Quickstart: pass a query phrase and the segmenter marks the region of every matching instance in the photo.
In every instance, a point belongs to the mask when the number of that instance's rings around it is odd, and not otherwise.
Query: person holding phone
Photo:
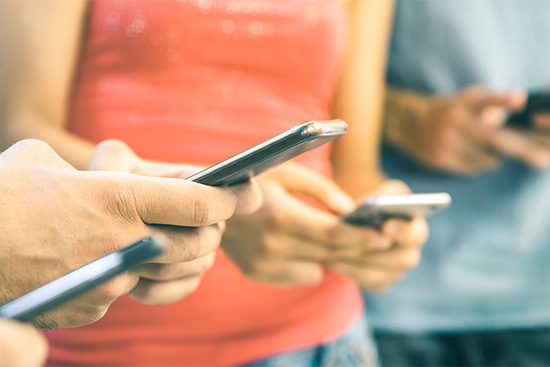
[[[341,221],[340,215],[355,208],[355,200],[379,190],[394,193],[409,192],[405,184],[386,181],[377,164],[385,52],[392,2],[376,0],[194,0],[172,1],[52,1],[8,3],[0,13],[2,48],[18,65],[7,65],[11,82],[6,86],[2,105],[10,123],[2,127],[2,139],[16,139],[33,134],[46,140],[78,169],[89,166],[92,145],[106,138],[120,138],[147,159],[176,162],[183,160],[202,165],[217,163],[302,121],[342,118],[349,124],[350,133],[334,144],[317,149],[295,161],[264,173],[258,177],[265,201],[257,215],[243,215],[230,221],[215,263],[195,293],[174,305],[153,308],[141,306],[125,296],[115,301],[104,319],[88,327],[48,332],[52,364],[203,365],[288,364],[300,356],[313,363],[319,359],[323,365],[375,365],[376,354],[364,327],[363,309],[357,283],[373,291],[387,288],[418,262],[427,231],[425,219],[417,217],[410,222],[391,220],[380,231],[352,226]],[[120,159],[92,159],[91,167],[108,170],[134,166],[132,158],[119,146]],[[370,96],[367,104],[356,96]]]
[[[375,329],[382,362],[386,366],[441,366],[550,365],[550,275],[548,268],[550,229],[550,141],[544,113],[535,116],[534,126],[528,129],[507,124],[507,114],[523,110],[528,91],[544,89],[550,80],[550,54],[546,51],[550,41],[550,3],[542,1],[483,0],[475,1],[402,1],[397,2],[387,78],[386,122],[383,164],[389,176],[407,181],[415,191],[447,191],[453,196],[453,206],[430,219],[431,236],[424,250],[424,262],[403,281],[386,294],[366,296],[366,305]]]
[[[30,320],[37,328],[74,327],[97,321],[116,298],[128,293],[135,299],[146,303],[161,304],[174,301],[187,295],[195,289],[201,276],[213,262],[213,252],[220,240],[223,221],[236,212],[250,212],[259,206],[260,194],[253,182],[229,188],[212,188],[181,180],[152,178],[111,172],[79,172],[58,156],[46,143],[36,140],[25,140],[14,145],[0,154],[0,190],[2,194],[1,231],[3,240],[0,246],[0,273],[6,281],[0,283],[1,305],[110,252],[123,247],[153,231],[164,233],[166,240],[165,254],[140,268],[120,276],[57,309]],[[45,341],[29,327],[0,319],[0,365],[38,365],[45,356]],[[192,167],[145,162],[133,155],[134,162],[139,162],[149,170],[162,171],[164,176],[187,175],[198,170]],[[95,150],[95,156],[107,160],[119,157],[112,150],[113,143],[104,143]],[[134,154],[127,148],[126,154]],[[118,171],[127,171],[122,166]]]

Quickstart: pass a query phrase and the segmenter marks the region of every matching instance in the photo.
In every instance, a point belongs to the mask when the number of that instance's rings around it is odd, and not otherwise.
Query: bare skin
[[[0,320],[0,367],[30,367],[41,366],[46,362],[47,348],[47,344],[45,338],[35,329],[30,325],[22,324],[14,321],[4,320]]]
[[[209,187],[174,178],[152,178],[125,173],[77,171],[53,152],[47,144],[36,140],[26,140],[15,145],[0,155],[0,176],[2,225],[0,229],[3,238],[0,262],[1,276],[11,281],[0,284],[1,303],[4,303],[106,254],[125,246],[154,231],[161,232],[167,239],[166,252],[153,263],[118,277],[60,308],[33,320],[35,325],[41,328],[78,326],[93,322],[102,317],[111,303],[120,296],[128,293],[143,303],[161,304],[176,301],[196,288],[197,280],[211,264],[214,252],[219,245],[223,229],[222,222],[234,214],[236,209],[243,213],[253,210],[259,205],[259,192],[250,185],[241,185],[234,189]],[[104,151],[97,153],[107,159],[111,152]]]
[[[547,127],[548,116],[544,114],[535,117],[535,129],[530,130],[505,127],[507,112],[519,110],[524,106],[526,95],[523,91],[495,92],[474,86],[466,88],[452,95],[444,96],[428,96],[410,91],[391,89],[387,93],[386,112],[386,128],[385,137],[387,141],[409,153],[412,157],[426,165],[447,172],[464,176],[474,176],[499,169],[502,159],[507,158],[515,159],[537,170],[543,170],[550,167],[550,135]]]
[[[342,247],[340,242],[319,241],[315,234],[318,230],[324,233],[330,228],[332,239],[341,238],[345,233],[353,232],[357,241],[345,244],[350,252],[377,248],[383,252],[380,243],[388,244],[397,239],[409,244],[419,257],[423,241],[427,236],[427,226],[422,218],[392,226],[400,228],[389,237],[387,233],[336,224],[338,214],[353,208],[355,202],[386,185],[386,179],[379,166],[379,143],[381,138],[384,91],[385,58],[391,23],[393,4],[392,0],[341,0],[349,9],[349,49],[334,96],[332,116],[347,121],[350,132],[334,144],[332,156],[334,174],[333,181],[298,179],[292,183],[285,171],[296,172],[294,168],[283,168],[272,175],[263,177],[261,185],[265,200],[261,212],[272,215],[244,216],[229,222],[223,246],[246,274],[268,283],[289,286],[319,281],[319,269],[329,266],[368,287],[370,283],[360,274],[359,269],[366,266],[342,257],[320,259],[314,253],[308,261],[318,260],[315,265],[303,267],[304,274],[293,272],[281,282],[279,274],[288,266],[277,260],[274,264],[259,268],[253,265],[259,261],[242,253],[242,246],[259,246],[249,253],[263,254],[265,242],[275,243],[274,248],[291,248],[281,242],[297,238],[289,218],[282,218],[290,212],[278,202],[287,202],[297,209],[305,209],[292,198],[293,192],[300,192],[321,203],[324,209],[308,208],[312,218],[325,217],[327,226],[299,237],[305,248],[318,248],[321,244],[328,249]],[[83,169],[89,165],[93,147],[91,143],[67,131],[67,115],[71,82],[75,73],[80,39],[86,26],[85,22],[88,2],[84,0],[51,0],[47,2],[28,0],[23,5],[13,2],[0,5],[0,35],[0,47],[11,56],[2,75],[6,80],[0,100],[0,109],[3,115],[0,135],[6,144],[27,137],[36,137],[48,141],[60,155],[78,168]],[[305,228],[312,228],[317,222],[302,216],[299,223]],[[272,219],[280,221],[276,236],[270,231],[261,232],[256,229],[273,228]],[[385,282],[377,278],[375,283],[389,285],[399,277],[392,273]],[[334,196],[344,197],[339,205],[331,204]],[[335,252],[324,249],[327,256]],[[398,256],[394,251],[387,256]]]

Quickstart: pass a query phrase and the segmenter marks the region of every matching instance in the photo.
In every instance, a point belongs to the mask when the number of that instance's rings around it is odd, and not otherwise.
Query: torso
[[[403,179],[417,192],[446,191],[453,196],[453,204],[446,211],[429,218],[430,238],[425,247],[421,264],[402,281],[384,295],[368,295],[369,318],[377,329],[384,331],[414,333],[435,333],[479,330],[526,329],[550,325],[550,271],[546,261],[550,256],[550,172],[536,172],[517,162],[505,161],[498,172],[487,173],[475,178],[465,178],[435,173],[416,164],[396,149],[384,147],[384,168],[392,177]],[[393,85],[428,93],[452,93],[468,85],[476,84],[497,90],[545,88],[550,82],[550,1],[478,0],[405,1],[398,2],[387,80]]]
[[[96,142],[108,138],[121,138],[144,157],[166,161],[211,164],[233,155],[299,122],[328,119],[333,87],[338,76],[346,43],[346,12],[342,3],[334,0],[230,0],[132,1],[100,0],[92,2],[90,24],[76,83],[71,115],[71,131]],[[223,365],[243,363],[292,349],[316,345],[341,336],[361,314],[361,306],[356,286],[350,281],[327,271],[324,281],[316,286],[280,290],[249,281],[220,251],[214,266],[205,276],[198,291],[176,304],[157,307],[142,306],[126,296],[115,302],[104,319],[88,327],[48,332],[52,364],[133,365]],[[330,174],[329,147],[324,147],[302,157],[301,162],[325,174]]]

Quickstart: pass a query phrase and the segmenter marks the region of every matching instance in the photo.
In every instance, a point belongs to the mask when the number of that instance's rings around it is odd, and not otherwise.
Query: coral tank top
[[[212,165],[305,120],[328,119],[333,89],[339,73],[347,39],[346,7],[338,0],[132,0],[96,0],[91,3],[88,29],[83,40],[82,53],[74,88],[70,128],[73,132],[94,142],[109,138],[123,139],[143,157],[167,161]],[[86,327],[45,332],[51,345],[49,365],[217,366],[241,364],[300,348],[312,347],[335,339],[344,334],[360,316],[362,307],[356,286],[348,279],[327,271],[321,284],[287,289],[279,289],[250,281],[219,251],[215,265],[204,277],[198,291],[179,302],[164,306],[145,306],[125,296],[114,302],[103,319]],[[299,158],[301,162],[326,175],[330,174],[329,149],[326,145]]]

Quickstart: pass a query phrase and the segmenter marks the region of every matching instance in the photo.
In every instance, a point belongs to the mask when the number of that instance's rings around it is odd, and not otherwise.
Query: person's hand
[[[227,230],[222,240],[222,247],[227,254],[247,276],[257,281],[276,286],[285,287],[314,284],[322,279],[326,263],[339,260],[350,260],[366,251],[385,250],[394,243],[401,231],[394,238],[385,236],[372,229],[353,226],[345,223],[338,216],[355,208],[355,202],[332,181],[307,168],[294,163],[287,163],[263,174],[258,179],[263,192],[264,202],[260,210],[252,215],[238,215],[229,220]],[[315,207],[302,201],[293,193],[317,202],[321,208]]]
[[[179,179],[145,177],[133,174],[109,172],[80,172],[58,157],[46,143],[34,140],[26,140],[16,144],[0,155],[0,186],[2,210],[0,214],[2,240],[0,255],[0,275],[11,281],[0,283],[0,303],[4,303],[34,289],[106,254],[119,249],[149,234],[153,230],[163,232],[167,240],[166,252],[154,261],[161,264],[171,264],[194,260],[207,256],[219,245],[222,231],[218,223],[232,216],[238,206],[242,205],[239,189],[213,188]],[[152,303],[170,302],[182,296],[177,284],[159,296],[153,288],[135,288],[142,273],[161,280],[175,273],[181,274],[179,268],[153,266],[126,273],[55,310],[32,320],[35,325],[42,328],[78,326],[93,322],[100,318],[116,298],[133,290],[137,293],[136,297]],[[183,272],[187,277],[200,272],[212,259],[207,259],[202,263]],[[148,290],[140,293],[140,289]]]
[[[162,304],[172,302],[186,296],[192,292],[199,286],[201,277],[214,263],[216,247],[206,246],[207,251],[199,253],[195,259],[179,262],[177,258],[171,258],[164,261],[154,260],[139,269],[140,280],[129,295],[142,303],[153,304]],[[118,140],[108,140],[97,145],[89,166],[89,170],[115,171],[124,172],[154,177],[177,178],[183,179],[197,172],[201,168],[194,166],[150,161],[142,159],[135,154],[128,145]],[[237,197],[235,213],[249,213],[257,209],[261,202],[261,194],[255,180],[246,183],[233,186],[229,188]],[[222,222],[212,225],[212,229],[218,232],[226,225]],[[162,231],[171,231],[173,228],[163,228]],[[157,226],[156,230],[161,230]]]
[[[494,141],[495,148],[502,154],[514,159],[518,160],[531,167],[538,170],[544,170],[550,168],[550,112],[541,112],[534,115],[529,128],[525,128],[516,126],[499,130],[496,135]]]
[[[45,338],[35,329],[31,326],[13,321],[0,319],[0,367],[26,367],[41,366],[46,362],[47,346]]]
[[[495,93],[476,87],[469,87],[452,96],[434,97],[423,97],[392,92],[388,92],[386,140],[406,151],[419,161],[431,167],[459,175],[472,176],[498,168],[503,155],[516,156],[522,152],[510,143],[518,142],[517,134],[511,130],[502,128],[508,112],[521,109],[525,103],[525,92]],[[410,99],[412,113],[399,113],[400,103],[408,103],[403,99]],[[533,160],[532,154],[525,153],[524,158],[529,161]]]
[[[428,226],[424,217],[414,217],[410,222],[396,219],[386,220],[381,229],[381,234],[387,238],[392,239],[393,245],[387,250],[366,250],[352,258],[341,261],[333,261],[326,265],[331,269],[354,280],[367,291],[376,292],[384,291],[404,276],[410,270],[414,268],[419,264],[421,256],[421,250],[428,237]],[[387,180],[372,195],[407,194],[411,191],[403,182],[395,180]]]

